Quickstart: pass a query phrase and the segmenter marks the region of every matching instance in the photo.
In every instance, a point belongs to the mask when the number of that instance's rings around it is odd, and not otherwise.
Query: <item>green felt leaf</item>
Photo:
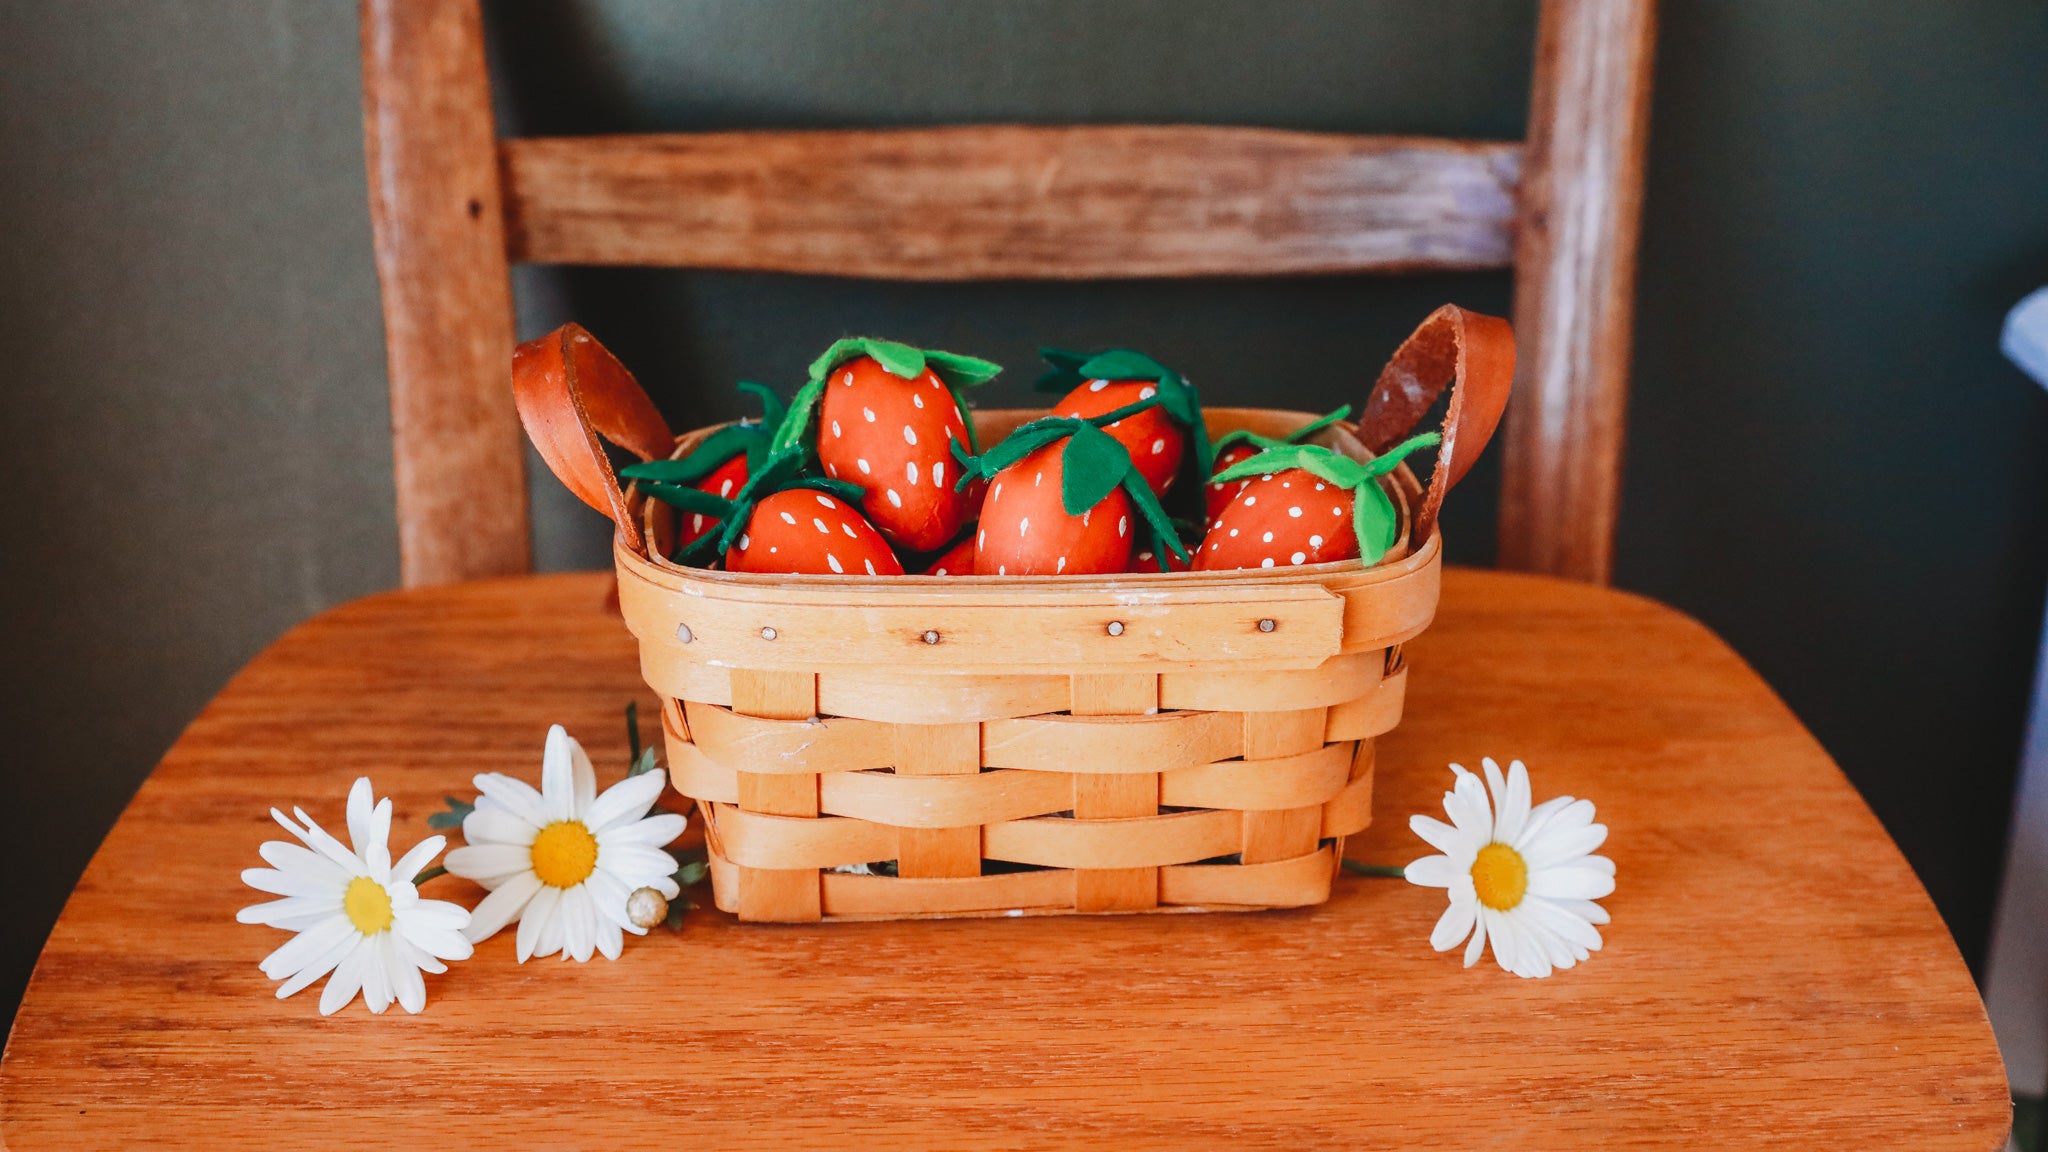
[[[951,388],[950,391],[967,433],[969,451],[976,454],[980,453],[979,435],[975,420],[965,397],[959,388]]]
[[[754,446],[768,439],[770,434],[764,425],[748,423],[727,425],[706,436],[688,455],[679,460],[661,460],[633,463],[618,469],[620,479],[639,481],[657,481],[681,484],[694,484],[736,456],[748,453]]]
[[[1078,371],[1083,378],[1120,381],[1141,380],[1160,380],[1173,373],[1144,353],[1128,349],[1112,349],[1089,358],[1079,366]]]
[[[791,400],[787,414],[776,430],[771,450],[775,454],[786,453],[801,444],[823,389],[822,379],[814,378],[801,387]]]
[[[1034,384],[1034,389],[1043,392],[1069,392],[1083,381],[1079,368],[1090,358],[1089,354],[1042,346],[1039,351],[1040,355],[1050,366],[1049,370],[1038,377]]]
[[[446,831],[460,827],[463,821],[474,809],[474,803],[461,800],[453,796],[444,796],[446,810],[432,814],[428,819],[429,827],[437,831]]]
[[[1348,418],[1352,410],[1351,405],[1345,405],[1296,429],[1279,439],[1263,436],[1245,429],[1234,430],[1215,440],[1213,447],[1217,456],[1240,444],[1249,444],[1263,448],[1279,447],[1285,444],[1300,443],[1329,426],[1341,420]]]
[[[1346,404],[1288,433],[1284,439],[1291,443],[1302,443],[1321,430],[1349,417],[1353,408]]]
[[[1078,422],[1064,448],[1062,494],[1063,507],[1069,515],[1078,516],[1090,510],[1121,483],[1133,465],[1128,453],[1121,443],[1089,422]]]
[[[1190,555],[1169,518],[1143,478],[1135,469],[1130,469],[1122,479],[1123,486],[1159,543],[1171,550],[1174,557],[1188,563]]]
[[[1392,471],[1410,454],[1420,449],[1437,445],[1441,442],[1441,435],[1435,432],[1427,432],[1415,436],[1394,446],[1363,466],[1369,475],[1378,476]]]
[[[732,514],[736,507],[736,502],[693,487],[648,481],[641,483],[640,488],[650,497],[688,512],[724,518]]]
[[[1378,563],[1397,538],[1397,514],[1390,499],[1378,482],[1372,481],[1354,491],[1354,529],[1358,541],[1361,561],[1368,566]]]
[[[813,489],[831,494],[857,507],[864,498],[866,490],[863,486],[849,481],[819,477],[806,477],[793,483],[790,487],[799,487]]]
[[[864,356],[872,358],[889,373],[904,379],[917,379],[927,367],[924,351],[907,344],[867,337],[841,338],[809,366],[809,377],[815,381],[822,381],[842,363]]]
[[[1304,446],[1292,445],[1280,445],[1265,450],[1223,470],[1213,477],[1214,483],[1253,477],[1302,466],[1301,460]]]
[[[771,431],[779,427],[787,413],[786,407],[777,393],[772,389],[764,385],[748,381],[740,381],[736,386],[737,390],[754,395],[761,401],[763,412],[763,425]]]
[[[1001,366],[989,361],[966,355],[936,350],[925,350],[922,354],[925,364],[950,387],[955,389],[978,386],[994,379],[1002,370]]]
[[[1033,452],[1070,434],[1081,421],[1070,417],[1042,417],[1019,427],[981,458],[984,478],[991,478],[998,472]]]

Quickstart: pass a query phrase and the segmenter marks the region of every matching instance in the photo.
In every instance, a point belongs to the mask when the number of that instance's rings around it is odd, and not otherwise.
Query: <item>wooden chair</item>
[[[444,1131],[455,1143],[599,1148],[1324,1147],[1892,1147],[1990,1152],[2005,1140],[2011,1097],[1970,975],[1912,870],[1828,756],[1743,660],[1698,623],[1650,601],[1578,580],[1448,568],[1434,623],[1402,649],[1412,674],[1401,724],[1376,741],[1371,827],[1343,842],[1350,857],[1385,866],[1424,854],[1404,817],[1439,809],[1452,761],[1525,758],[1538,793],[1595,800],[1619,874],[1603,952],[1549,981],[1527,981],[1429,949],[1443,895],[1392,879],[1337,876],[1326,905],[1269,912],[749,926],[707,909],[608,962],[516,964],[509,932],[430,982],[426,1014],[317,1018],[310,992],[280,1004],[257,967],[279,934],[234,921],[274,804],[303,804],[332,829],[356,775],[394,798],[393,844],[417,843],[442,800],[480,770],[534,776],[544,725],[561,722],[582,739],[607,784],[630,759],[620,708],[637,699],[644,738],[662,731],[605,571],[453,582],[528,566],[520,439],[509,396],[510,260],[644,261],[911,276],[1048,274],[1043,242],[1084,233],[1102,262],[1062,272],[1110,276],[1517,264],[1524,389],[1511,430],[1502,553],[1509,563],[1598,580],[1606,575],[1619,437],[1649,26],[1647,0],[1547,0],[1529,147],[1192,128],[982,129],[508,141],[493,140],[476,0],[368,0],[363,10],[370,176],[390,342],[405,580],[414,586],[341,606],[295,628],[239,673],[170,750],[100,847],[46,945],[0,1062],[0,1144],[12,1149],[404,1146]],[[1290,216],[1237,228],[1255,206],[1209,204],[1198,231],[1199,168],[1285,190]],[[1063,160],[1145,141],[1131,191],[1081,184]],[[892,222],[913,236],[880,258],[861,233]],[[750,228],[723,226],[734,186],[753,191]],[[820,187],[798,182],[823,156],[851,175]],[[426,895],[475,902],[475,886],[439,877]],[[869,185],[879,165],[922,178]]]
[[[1527,144],[1202,127],[976,127],[889,131],[760,132],[500,140],[495,133],[478,0],[363,0],[363,63],[369,182],[389,352],[402,578],[408,587],[523,572],[531,566],[523,449],[507,381],[513,334],[510,263],[635,264],[929,280],[1179,277],[1514,267],[1521,372],[1506,432],[1499,551],[1501,566],[1607,582],[1618,494],[1652,40],[1652,0],[1547,0],[1542,4]]]

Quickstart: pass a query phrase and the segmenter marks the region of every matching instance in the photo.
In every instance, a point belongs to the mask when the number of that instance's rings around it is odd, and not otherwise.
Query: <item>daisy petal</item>
[[[395,948],[406,961],[423,972],[437,974],[447,972],[447,966],[435,957],[410,940],[400,932],[393,935]]]
[[[1527,769],[1520,760],[1511,762],[1504,781],[1505,789],[1495,788],[1496,820],[1494,834],[1496,840],[1513,845],[1525,825],[1531,810],[1531,792]],[[1485,764],[1492,766],[1489,775],[1491,781],[1499,776],[1499,770],[1489,758]]]
[[[1476,775],[1461,771],[1453,791],[1445,800],[1445,810],[1460,832],[1482,845],[1493,840],[1493,818],[1485,787]]]
[[[635,929],[625,911],[630,892],[620,880],[611,874],[602,870],[594,870],[584,883],[589,892],[595,909],[602,920],[608,921],[623,929]]]
[[[1529,869],[1536,870],[1560,864],[1587,856],[1605,842],[1608,832],[1606,825],[1595,823],[1581,827],[1566,829],[1553,828],[1546,834],[1533,841],[1523,853]]]
[[[591,806],[596,794],[595,772],[589,757],[579,743],[571,739],[570,748],[573,773],[573,816],[578,819],[584,819]]]
[[[349,876],[361,875],[363,871],[360,859],[308,817],[302,809],[294,808],[294,815],[301,824],[292,824],[276,808],[271,810],[272,817],[293,833],[310,848],[345,870]]]
[[[294,932],[307,931],[329,920],[342,916],[342,901],[331,892],[323,897],[291,897],[250,906],[237,910],[237,922],[264,925]]]
[[[528,848],[497,844],[465,845],[448,851],[443,865],[454,875],[494,888],[509,878],[520,873],[532,871],[532,851]]]
[[[1614,888],[1614,878],[1597,869],[1573,865],[1532,871],[1528,878],[1528,893],[1539,896],[1595,900],[1611,894]]]
[[[1452,900],[1432,931],[1430,942],[1433,949],[1439,952],[1447,951],[1464,941],[1473,929],[1479,907],[1476,901]]]
[[[333,920],[294,936],[265,957],[259,964],[260,970],[271,979],[279,979],[298,973],[334,948],[336,942],[356,935],[354,927],[345,918],[337,916]]]
[[[425,1008],[426,996],[425,987],[419,968],[407,957],[401,954],[400,944],[387,934],[385,957],[396,999],[408,1014],[416,1014]]]
[[[521,963],[536,955],[543,956],[551,954],[555,949],[540,950],[557,912],[561,889],[539,884],[538,889],[521,914],[516,934],[516,958]],[[559,948],[559,930],[553,934]]]
[[[390,867],[390,878],[393,882],[408,883],[446,846],[446,836],[434,835],[419,842],[394,864]]]
[[[541,795],[545,804],[549,823],[574,819],[575,773],[573,749],[579,747],[562,726],[552,725],[547,735],[541,775]]]
[[[403,920],[421,926],[458,932],[470,923],[471,913],[457,904],[442,900],[419,900],[406,910]]]
[[[370,822],[371,841],[356,846],[358,854],[364,861],[368,874],[380,884],[389,882],[392,863],[388,843],[393,807],[392,801],[387,797],[376,805],[372,811]]]
[[[287,897],[324,897],[338,899],[347,879],[336,872],[329,876],[317,877],[282,870],[249,868],[241,873],[242,883],[259,891]]]
[[[1483,908],[1478,908],[1475,901],[1475,920],[1473,934],[1468,941],[1463,957],[1463,967],[1472,968],[1484,952],[1487,941],[1487,928],[1488,924],[1486,912]]]
[[[337,888],[344,887],[354,874],[351,866],[345,866],[301,844],[282,841],[267,841],[259,846],[259,855],[279,871],[311,880],[317,880]],[[292,827],[274,808],[271,814],[288,828]]]
[[[561,916],[563,927],[563,957],[585,963],[594,952],[596,940],[596,913],[589,893],[581,883],[564,891],[561,903]]]
[[[609,960],[616,960],[622,954],[623,938],[621,926],[606,918],[600,918],[596,924],[596,949]]]
[[[522,914],[543,886],[531,869],[508,879],[485,897],[471,913],[469,924],[462,932],[470,942],[480,942],[494,935]]]
[[[1556,902],[1542,897],[1531,897],[1525,901],[1530,917],[1563,940],[1585,952],[1598,951],[1602,942],[1598,930],[1584,918]]]
[[[594,834],[601,834],[617,824],[643,817],[662,793],[665,783],[664,775],[657,771],[629,777],[608,789],[591,804],[587,811],[585,822]]]
[[[361,988],[368,963],[367,957],[372,944],[358,933],[354,945],[339,964],[323,990],[319,1006],[320,1015],[331,1015],[347,1005]]]
[[[393,1000],[391,977],[387,959],[390,936],[389,932],[380,932],[376,936],[367,938],[359,952],[367,957],[363,972],[362,994],[364,1002],[373,1014],[382,1014]]]
[[[375,803],[371,782],[366,775],[355,780],[348,794],[345,810],[346,824],[352,847],[359,857],[373,839],[373,811]]]
[[[472,845],[505,844],[523,848],[529,848],[541,829],[513,810],[490,797],[481,797],[477,807],[463,820],[462,829],[465,842]]]
[[[1560,796],[1537,805],[1532,809],[1517,838],[1510,845],[1520,851],[1542,834],[1559,811],[1575,802],[1573,797]]]
[[[651,884],[659,877],[671,875],[676,871],[673,857],[661,850],[630,843],[601,843],[596,866],[612,874],[630,889]]]
[[[634,843],[653,848],[665,846],[681,835],[687,823],[686,817],[676,813],[665,813],[629,823],[620,824],[596,836],[600,845],[615,843]]]
[[[540,793],[524,782],[502,773],[484,773],[473,777],[472,782],[480,793],[537,830],[554,821],[548,805]]]
[[[1468,874],[1468,870],[1462,869],[1447,855],[1434,855],[1419,859],[1407,865],[1404,871],[1405,878],[1412,884],[1437,888],[1447,888],[1453,885],[1460,874]]]
[[[1413,832],[1431,846],[1452,859],[1471,859],[1484,842],[1471,839],[1458,829],[1426,815],[1417,814],[1410,817],[1410,827]]]
[[[277,989],[277,998],[283,999],[290,997],[334,970],[355,946],[357,935],[351,930],[342,934],[322,953],[303,966]]]

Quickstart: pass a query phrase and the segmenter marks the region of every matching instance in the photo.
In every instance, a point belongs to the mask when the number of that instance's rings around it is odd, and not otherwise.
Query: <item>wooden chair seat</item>
[[[1273,913],[747,926],[706,908],[681,931],[632,941],[620,962],[515,964],[509,932],[430,984],[426,1013],[318,1017],[311,993],[280,1003],[256,966],[281,935],[234,921],[273,804],[301,804],[334,827],[350,780],[364,773],[397,799],[396,845],[427,835],[425,818],[478,771],[536,775],[545,725],[563,722],[588,744],[606,784],[624,771],[623,704],[655,714],[602,573],[519,578],[371,596],[301,625],[247,667],[180,738],[101,847],[47,944],[0,1067],[0,1142],[9,1148],[455,1146],[645,1148],[1741,1147],[1995,1149],[2006,1136],[2010,1104],[1995,1044],[1972,982],[1925,892],[1840,771],[1757,676],[1701,625],[1640,597],[1546,578],[1451,570],[1436,624],[1411,646],[1408,714],[1381,744],[1375,826],[1349,845],[1354,858],[1398,864],[1427,851],[1404,827],[1409,813],[1437,811],[1451,761],[1520,757],[1531,764],[1539,798],[1566,792],[1596,801],[1619,872],[1606,948],[1579,969],[1531,982],[1427,947],[1443,896],[1393,879],[1343,877],[1327,906]],[[428,882],[428,894],[473,902],[479,890],[453,877]]]

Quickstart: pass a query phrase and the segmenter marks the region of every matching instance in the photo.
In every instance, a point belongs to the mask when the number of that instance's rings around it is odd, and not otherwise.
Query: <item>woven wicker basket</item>
[[[1406,433],[1450,384],[1444,444],[1426,490],[1404,466],[1389,476],[1404,530],[1378,566],[1349,562],[1241,572],[1062,578],[766,576],[682,568],[662,558],[676,531],[672,509],[620,489],[597,435],[646,458],[686,452],[709,428],[675,440],[626,370],[574,325],[520,348],[514,386],[529,434],[563,482],[616,523],[620,607],[640,646],[643,677],[662,698],[672,784],[702,811],[717,905],[745,920],[770,921],[1270,908],[1325,901],[1345,838],[1370,822],[1375,738],[1399,722],[1407,673],[1400,646],[1426,628],[1436,607],[1442,553],[1435,510],[1494,430],[1512,373],[1512,339],[1505,322],[1447,307],[1432,315],[1386,367],[1360,421],[1327,429],[1321,442],[1361,457]],[[1304,412],[1212,408],[1211,434],[1242,428],[1278,437],[1313,418]],[[984,443],[1040,412],[977,412]]]

